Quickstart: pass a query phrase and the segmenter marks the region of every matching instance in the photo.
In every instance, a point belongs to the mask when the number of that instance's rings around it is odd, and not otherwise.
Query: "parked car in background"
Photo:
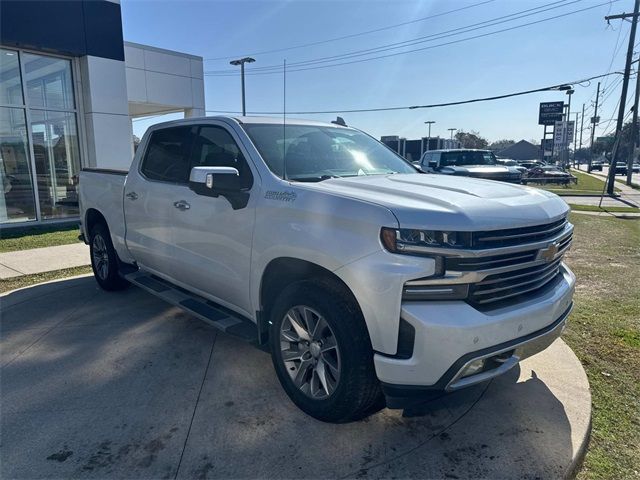
[[[632,173],[640,173],[640,164],[638,163],[633,163],[632,166]]]
[[[527,169],[519,164],[516,160],[510,159],[496,158],[496,161],[500,164],[504,166],[510,167],[514,167],[515,168],[522,173],[526,172]]]
[[[527,170],[528,170],[534,167],[541,167],[546,165],[546,163],[538,160],[527,160],[525,161],[518,161],[519,165],[523,167]]]
[[[462,176],[517,183],[521,183],[522,172],[516,167],[501,165],[497,160],[494,153],[488,150],[462,149],[449,149],[428,151],[423,154],[419,165],[426,172],[440,174]]]
[[[551,184],[568,185],[571,183],[577,183],[577,178],[569,173],[556,166],[550,166],[537,166],[530,169],[527,172],[523,177],[522,182],[524,184],[536,183],[543,184]]]
[[[119,290],[132,283],[224,331],[270,350],[275,372],[290,399],[307,414],[324,421],[344,422],[363,418],[386,405],[397,409],[438,392],[453,391],[500,376],[525,358],[546,349],[562,332],[571,308],[576,278],[562,261],[571,244],[573,228],[568,219],[569,205],[552,193],[499,182],[422,173],[403,158],[356,128],[309,121],[259,117],[209,117],[184,119],[152,126],[145,133],[129,171],[84,169],[80,177],[81,232],[90,249],[91,263],[97,283],[105,290]],[[501,169],[490,152],[465,153],[444,156],[443,161],[490,162],[486,167]],[[250,399],[265,392],[246,391]],[[279,397],[259,401],[282,401]]]

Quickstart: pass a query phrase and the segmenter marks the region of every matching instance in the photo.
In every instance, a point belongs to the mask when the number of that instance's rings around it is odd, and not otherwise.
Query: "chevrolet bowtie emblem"
[[[558,242],[554,242],[546,248],[539,251],[538,258],[547,261],[545,262],[550,262],[554,260],[559,250],[559,246]]]

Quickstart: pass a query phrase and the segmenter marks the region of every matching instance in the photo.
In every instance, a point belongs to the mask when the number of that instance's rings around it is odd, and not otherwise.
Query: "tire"
[[[128,287],[129,283],[119,275],[118,268],[118,259],[117,254],[113,246],[107,226],[102,223],[98,223],[92,229],[90,233],[90,250],[91,264],[95,279],[101,288],[108,291],[113,291],[122,290]]]
[[[292,401],[305,413],[323,422],[342,423],[358,420],[374,413],[384,407],[384,397],[374,369],[372,347],[366,326],[359,308],[337,288],[329,282],[317,281],[305,281],[290,285],[278,296],[271,311],[271,330],[269,339],[273,364],[281,384]],[[297,320],[296,325],[291,320]]]

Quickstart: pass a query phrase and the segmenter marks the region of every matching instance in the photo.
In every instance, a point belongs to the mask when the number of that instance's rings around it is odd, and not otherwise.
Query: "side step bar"
[[[258,341],[258,332],[256,324],[250,320],[219,305],[189,292],[158,277],[142,271],[124,274],[124,278],[133,284],[171,304],[180,308],[218,329],[231,335],[257,345]]]

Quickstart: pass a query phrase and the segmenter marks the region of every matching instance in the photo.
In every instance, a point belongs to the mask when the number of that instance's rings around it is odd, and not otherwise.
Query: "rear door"
[[[233,131],[220,124],[207,124],[196,127],[191,157],[191,166],[235,167],[239,172],[245,201],[237,203],[222,195],[218,196],[200,195],[186,188],[181,198],[189,208],[174,210],[174,234],[175,250],[173,256],[181,261],[176,271],[176,280],[190,289],[214,299],[220,303],[248,315],[252,315],[249,291],[249,281],[252,241],[255,219],[256,192],[259,188],[259,178],[247,160],[248,154],[240,147],[241,143]]]
[[[174,215],[177,210],[176,203],[180,201],[182,192],[187,189],[187,183],[190,169],[189,160],[192,138],[192,125],[158,129],[152,133],[148,142],[145,153],[137,169],[132,169],[125,184],[124,201],[127,246],[131,254],[141,267],[168,277],[173,277],[177,261],[174,256],[173,237],[173,229]]]

